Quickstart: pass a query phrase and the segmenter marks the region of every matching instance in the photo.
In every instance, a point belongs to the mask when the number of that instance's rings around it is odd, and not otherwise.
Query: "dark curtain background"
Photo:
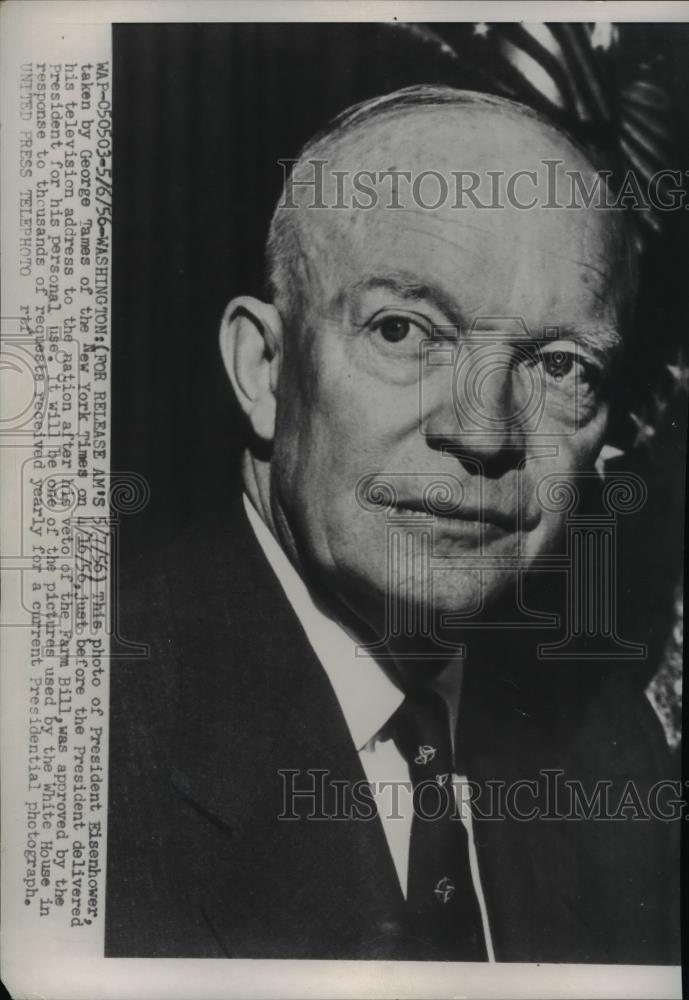
[[[478,59],[471,25],[432,25],[433,31],[454,48],[452,57],[412,28],[371,24],[115,25],[114,57],[113,471],[135,471],[147,479],[152,494],[147,508],[123,524],[122,555],[160,545],[202,511],[220,504],[236,471],[242,431],[217,349],[218,324],[227,301],[236,293],[261,293],[262,251],[269,218],[284,177],[277,160],[296,156],[301,144],[335,114],[355,102],[414,83],[432,82],[491,89],[491,65]],[[651,495],[644,511],[626,524],[625,588],[630,619],[644,622],[641,632],[659,649],[671,615],[671,595],[682,561],[686,421],[684,397],[670,394],[670,405],[652,447],[637,449],[625,462],[648,481]],[[650,397],[687,334],[687,213],[673,213],[664,235],[646,255],[633,361],[625,376],[625,389]],[[627,62],[641,62],[650,51],[662,50],[681,165],[689,164],[689,36],[684,25],[623,25]]]

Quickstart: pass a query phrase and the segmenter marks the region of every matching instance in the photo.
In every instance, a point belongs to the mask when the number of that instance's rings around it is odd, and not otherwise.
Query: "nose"
[[[516,361],[514,348],[504,342],[480,345],[464,344],[457,351],[450,380],[438,378],[430,394],[424,419],[426,439],[431,447],[451,453],[477,471],[476,466],[487,476],[496,476],[518,465],[524,456],[526,442],[524,420],[525,412],[528,408],[528,382]]]

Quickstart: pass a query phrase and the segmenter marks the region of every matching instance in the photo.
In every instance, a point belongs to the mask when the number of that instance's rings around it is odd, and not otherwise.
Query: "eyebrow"
[[[565,340],[572,340],[581,345],[595,357],[601,361],[609,360],[621,351],[623,340],[622,335],[617,325],[609,323],[592,323],[588,324],[568,324],[558,329],[557,335],[552,335],[548,338],[554,341]]]
[[[411,273],[403,271],[394,271],[379,275],[373,275],[355,284],[354,290],[370,291],[382,288],[393,292],[401,298],[413,302],[424,300],[433,303],[446,315],[457,319],[456,325],[462,328],[466,325],[458,305],[452,296],[435,283],[426,281],[419,281],[417,277]]]
[[[421,281],[412,273],[401,271],[394,271],[379,275],[373,275],[355,284],[353,289],[364,291],[386,289],[409,302],[428,301],[436,305],[448,318],[456,321],[450,324],[466,331],[472,330],[477,322],[481,323],[482,317],[476,317],[469,323],[452,296],[433,282]],[[620,351],[622,344],[622,336],[617,324],[606,322],[595,323],[566,323],[561,326],[544,324],[538,336],[525,324],[530,340],[542,344],[564,340],[573,340],[602,361],[609,359]],[[513,321],[522,317],[485,317],[482,321]]]

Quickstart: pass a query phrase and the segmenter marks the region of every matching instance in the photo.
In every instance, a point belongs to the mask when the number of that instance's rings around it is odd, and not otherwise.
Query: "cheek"
[[[310,534],[329,534],[356,515],[356,489],[359,479],[370,471],[379,471],[384,448],[376,424],[377,394],[355,373],[349,370],[345,351],[325,338],[320,342],[305,344],[298,357],[286,359],[278,401],[277,427],[272,458],[274,485],[292,516],[305,521]]]
[[[594,472],[595,464],[605,441],[609,417],[609,409],[607,405],[600,407],[593,419],[563,443],[561,447],[563,463],[565,467],[565,472],[569,472],[576,478],[577,473],[589,474]]]
[[[417,427],[417,391],[404,393],[397,387],[381,385],[380,381],[358,370],[346,350],[346,344],[332,345],[326,340],[320,350],[311,352],[306,365],[300,367],[297,377],[286,382],[278,415],[278,436],[288,441],[294,458],[302,468],[319,469],[322,478],[329,477],[328,490],[353,490],[360,475],[383,470],[406,426]],[[403,423],[402,415],[408,411],[411,417]]]
[[[541,465],[544,471],[560,472],[565,477],[569,474],[590,471],[593,467],[605,440],[609,414],[609,409],[606,404],[598,402],[593,409],[592,416],[582,425],[576,428],[573,422],[563,422],[548,414],[539,427],[542,437],[537,431],[532,440],[535,467]],[[548,458],[538,459],[539,446],[544,444],[551,450],[550,446],[557,448],[557,454]]]
[[[594,465],[604,441],[608,414],[602,410],[588,425],[572,435],[559,437],[553,443],[557,448],[557,455],[538,457],[527,463],[523,474],[525,506],[528,512],[537,522],[535,529],[526,539],[526,547],[531,550],[537,549],[542,550],[552,546],[562,531],[570,514],[577,509],[598,479]]]

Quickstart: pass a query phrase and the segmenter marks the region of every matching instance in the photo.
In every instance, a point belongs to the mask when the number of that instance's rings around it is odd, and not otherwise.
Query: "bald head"
[[[473,254],[478,264],[488,254],[494,260],[496,240],[506,255],[562,254],[584,267],[606,272],[618,312],[623,317],[633,282],[634,261],[621,214],[605,207],[606,183],[580,145],[533,110],[501,97],[424,85],[376,98],[343,113],[323,132],[308,143],[295,163],[272,219],[267,248],[267,281],[274,303],[290,328],[316,297],[324,308],[349,269],[354,279],[362,251],[371,260],[377,233],[380,250],[392,241],[413,239],[427,229],[431,219],[449,241],[463,243],[467,255]],[[572,215],[587,215],[585,224],[572,227]]]

